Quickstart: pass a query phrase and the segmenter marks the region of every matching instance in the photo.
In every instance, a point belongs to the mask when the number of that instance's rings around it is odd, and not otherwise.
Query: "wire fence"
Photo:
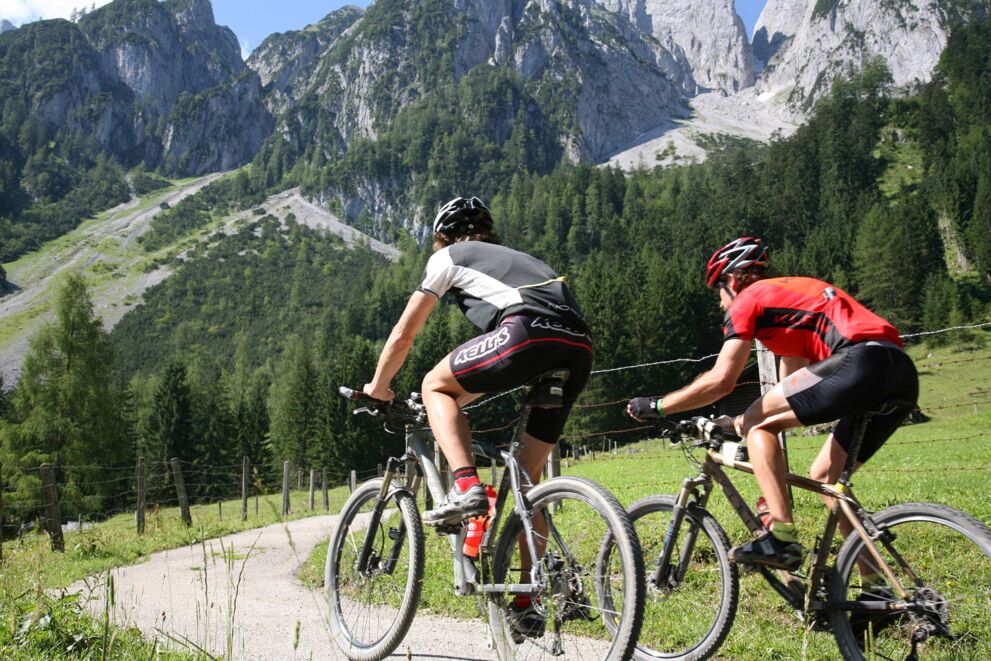
[[[212,502],[217,503],[242,493],[242,515],[246,515],[245,495],[256,500],[261,497],[270,498],[282,494],[284,503],[291,502],[293,492],[310,492],[315,503],[318,492],[323,502],[327,502],[326,492],[344,486],[350,487],[382,474],[382,466],[360,470],[292,467],[286,480],[284,471],[281,489],[268,489],[259,482],[257,467],[252,465],[246,478],[243,463],[209,465],[180,459],[175,461],[144,461],[144,481],[149,508],[157,512],[159,508]],[[59,472],[82,482],[62,483],[60,490],[70,496],[70,501],[85,502],[86,498],[99,497],[113,506],[99,513],[99,519],[135,512],[138,493],[138,467],[132,465],[65,464],[56,467]],[[38,515],[46,490],[44,485],[21,482],[16,485],[0,484],[0,495],[4,496],[0,513],[0,534],[4,520],[25,519]],[[652,425],[627,425],[608,430],[565,435],[561,438],[573,446],[601,440],[603,449],[619,447],[616,438],[628,438],[632,435],[644,436],[657,428]],[[714,359],[718,353],[696,358],[677,358],[595,370],[593,376],[666,365],[699,364]],[[991,404],[990,390],[979,389],[968,398],[944,402],[925,408],[926,412],[932,413],[968,407],[978,408]],[[895,467],[874,469],[879,473],[976,472],[991,470],[991,465],[966,466],[935,465],[922,467]],[[962,436],[894,442],[890,445],[981,442],[991,440],[985,433],[973,433]],[[905,341],[939,334],[991,327],[991,321],[903,335]],[[625,398],[599,402],[579,402],[574,409],[589,411],[626,404]],[[987,359],[991,356],[947,360],[934,360],[918,365],[922,369]],[[485,435],[508,431],[519,423],[516,417],[503,424],[474,431],[474,435]],[[473,411],[521,389],[517,388],[487,398],[464,409]],[[175,493],[174,463],[183,475],[186,494]],[[43,466],[17,468],[22,474],[41,477]],[[740,382],[737,387],[770,385],[770,381],[760,379]],[[791,437],[791,444],[797,451],[806,448],[801,437]],[[660,461],[683,459],[680,452],[655,457]],[[87,479],[86,473],[99,474],[101,479]],[[582,455],[573,449],[572,459],[578,459]],[[265,472],[272,474],[278,472],[268,465]],[[312,491],[310,485],[311,469],[314,477]]]

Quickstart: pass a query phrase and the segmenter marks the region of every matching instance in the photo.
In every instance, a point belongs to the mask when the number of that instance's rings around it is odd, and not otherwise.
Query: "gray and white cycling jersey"
[[[562,278],[547,265],[534,257],[504,246],[477,241],[464,241],[439,250],[430,257],[419,290],[441,298],[449,290],[470,322],[485,332],[491,331],[507,316],[520,315],[549,317],[560,322],[562,328],[578,334],[588,333],[588,326],[573,295]]]

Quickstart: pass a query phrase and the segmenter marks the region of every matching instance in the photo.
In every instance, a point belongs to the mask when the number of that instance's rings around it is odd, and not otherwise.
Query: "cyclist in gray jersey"
[[[414,340],[441,297],[450,291],[467,318],[483,332],[454,350],[427,374],[421,387],[431,429],[451,467],[456,482],[446,500],[423,515],[426,523],[437,526],[456,524],[469,517],[486,513],[489,506],[485,489],[478,478],[470,445],[470,429],[461,408],[484,393],[504,391],[524,384],[550,369],[568,368],[571,375],[564,388],[564,406],[560,409],[534,409],[529,418],[520,459],[535,483],[561,433],[573,403],[586,384],[591,368],[592,344],[586,322],[564,279],[537,258],[500,245],[487,207],[478,197],[453,199],[441,208],[434,222],[434,253],[427,264],[421,285],[413,294],[382,350],[373,380],[364,387],[365,394],[380,400],[391,400],[395,395],[389,385],[405,360]]]

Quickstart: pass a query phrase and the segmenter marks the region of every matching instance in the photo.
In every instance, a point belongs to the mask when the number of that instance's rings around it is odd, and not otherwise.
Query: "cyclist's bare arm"
[[[374,398],[386,401],[393,399],[395,395],[390,388],[391,381],[402,366],[418,334],[434,309],[438,300],[434,295],[418,291],[411,296],[401,317],[394,327],[380,355],[375,374],[371,383],[365,385],[364,392]]]
[[[690,410],[707,405],[729,394],[733,389],[748,360],[750,353],[750,342],[736,338],[725,341],[713,367],[687,386],[664,396],[660,405],[666,414]]]

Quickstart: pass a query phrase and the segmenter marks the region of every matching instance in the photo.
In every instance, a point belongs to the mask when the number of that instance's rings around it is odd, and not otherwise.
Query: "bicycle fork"
[[[682,542],[679,563],[676,568],[671,566],[671,558],[678,541],[678,532],[685,519],[689,506],[694,505],[704,508],[708,500],[712,487],[711,479],[706,475],[701,475],[695,478],[686,478],[683,482],[672,511],[672,518],[666,532],[657,566],[651,579],[655,588],[676,587],[684,578],[698,534],[698,525],[691,525],[685,534]],[[701,494],[696,493],[701,488]],[[672,569],[676,570],[672,576]],[[695,495],[694,501],[690,500]]]
[[[382,484],[370,517],[363,543],[358,556],[357,567],[362,574],[367,574],[376,568],[381,570],[385,573],[391,575],[397,565],[405,536],[405,523],[400,515],[399,527],[390,529],[386,535],[392,540],[391,548],[383,563],[381,558],[375,558],[373,551],[375,537],[388,501],[394,478],[400,466],[407,462],[405,456],[399,459],[392,457],[388,459]],[[421,479],[418,465],[417,470],[408,474],[406,489],[415,494]],[[373,559],[379,561],[379,567],[370,566]]]

